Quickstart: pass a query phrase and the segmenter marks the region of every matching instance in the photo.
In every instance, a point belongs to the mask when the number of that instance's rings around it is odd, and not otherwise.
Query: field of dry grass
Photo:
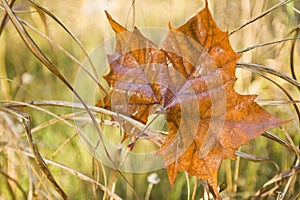
[[[83,71],[85,66],[94,77],[101,78],[107,67],[106,52],[101,49],[106,42],[113,39],[114,34],[104,14],[105,9],[121,24],[131,29],[135,26],[151,36],[151,28],[166,30],[169,22],[174,27],[180,26],[204,7],[204,0],[193,1],[171,0],[155,1],[87,0],[66,1],[0,0],[0,185],[0,199],[61,199],[67,196],[71,199],[200,199],[206,196],[200,181],[181,172],[173,188],[169,183],[165,168],[136,173],[122,172],[99,162],[103,155],[85,147],[83,136],[92,141],[99,135],[87,135],[94,129],[86,109],[79,103],[75,109],[71,104],[80,102],[69,88],[74,87],[86,104],[93,108],[99,95],[95,81]],[[300,33],[300,1],[296,0],[228,0],[220,1],[208,0],[209,7],[216,22],[221,29],[230,32],[229,39],[234,50],[243,54],[237,65],[236,74],[238,78],[234,88],[241,94],[258,94],[256,101],[267,110],[282,120],[291,120],[289,123],[269,131],[239,149],[237,159],[233,161],[224,161],[219,172],[219,182],[227,187],[220,193],[224,199],[300,199],[300,152],[299,148],[300,136]],[[103,110],[92,110],[96,120],[102,120],[102,131],[106,139],[115,146],[119,146],[121,139],[117,125],[111,122]],[[148,153],[158,148],[152,142],[140,140],[134,150],[135,153]],[[154,184],[149,176],[153,173],[161,180]],[[139,163],[130,164],[146,167],[151,161],[146,160]],[[91,63],[95,65],[96,73],[92,70]],[[152,35],[153,40],[159,40],[156,35]],[[118,154],[114,152],[110,154],[114,158]],[[158,121],[153,127],[161,126]],[[87,88],[90,84],[94,84],[92,88]]]

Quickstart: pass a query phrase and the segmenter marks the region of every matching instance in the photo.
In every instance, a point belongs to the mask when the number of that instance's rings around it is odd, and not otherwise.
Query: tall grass
[[[106,87],[101,77],[105,55],[89,53],[96,47],[112,37],[113,33],[104,14],[106,9],[116,20],[131,30],[134,25],[140,28],[149,27],[167,28],[169,22],[176,28],[204,7],[204,1],[182,1],[178,0],[152,1],[79,1],[37,1],[29,0],[9,1],[1,0],[0,7],[0,179],[0,199],[170,199],[201,199],[206,195],[201,181],[181,173],[175,183],[174,187],[170,186],[165,169],[144,173],[126,173],[107,166],[97,160],[97,156],[82,143],[82,136],[87,128],[100,123],[102,128],[97,130],[102,139],[97,138],[100,142],[107,138],[116,146],[120,145],[122,137],[118,123],[111,122],[108,116],[116,114],[93,106]],[[287,1],[271,0],[260,1],[254,0],[225,0],[221,2],[209,0],[209,6],[218,25],[230,33],[230,42],[235,50],[243,53],[236,70],[238,80],[235,85],[236,90],[243,94],[257,94],[257,102],[271,113],[284,120],[292,120],[288,123],[266,133],[237,150],[237,160],[223,162],[219,175],[220,186],[222,182],[226,187],[221,193],[224,199],[246,199],[251,198],[264,199],[300,199],[299,159],[300,122],[300,48],[299,43],[300,1],[294,0]],[[85,92],[91,92],[91,103],[83,99],[81,104],[75,103],[77,88],[84,85],[78,78],[78,72],[85,74],[87,81],[94,83],[94,88],[87,88]],[[155,144],[141,139],[133,150],[138,153],[157,149]],[[160,181],[154,184],[149,177],[154,172]],[[144,126],[133,120],[123,117],[137,126]],[[107,151],[113,159],[117,154]],[[148,162],[135,164],[148,166]],[[94,121],[86,114],[88,110]],[[124,147],[130,141],[125,141]]]

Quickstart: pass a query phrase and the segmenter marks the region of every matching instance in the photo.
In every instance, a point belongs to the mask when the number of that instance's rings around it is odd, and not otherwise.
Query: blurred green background
[[[38,3],[51,12],[65,24],[83,44],[87,52],[91,52],[95,47],[114,36],[113,32],[104,14],[104,10],[108,11],[116,21],[130,29],[135,25],[139,28],[152,27],[167,29],[169,21],[173,27],[180,26],[204,7],[204,1],[160,0],[137,0],[134,4],[130,1],[112,0],[57,0],[49,1],[43,0]],[[103,165],[93,158],[81,142],[75,130],[62,122],[50,124],[53,117],[42,111],[31,108],[21,108],[31,116],[34,141],[43,157],[67,166],[71,169],[82,173],[100,183],[123,199],[135,199],[135,192],[139,199],[145,199],[150,186],[147,177],[153,172],[136,174],[124,173],[126,180],[115,170]],[[29,51],[10,21],[3,22],[5,15],[4,6],[0,3],[0,21],[5,25],[0,37],[0,99],[2,104],[12,100],[19,102],[27,102],[33,100],[56,100],[73,101],[73,94],[57,77],[46,69]],[[23,152],[30,150],[23,128],[14,117],[0,112],[0,199],[23,199],[25,194],[33,199],[55,199],[60,198],[34,161]],[[270,131],[292,144],[299,145],[300,135],[299,120],[293,104],[288,103],[288,98],[280,88],[266,79],[243,69],[237,68],[237,80],[235,87],[240,94],[258,94],[257,101],[271,113],[284,120],[294,119],[280,129],[275,129]],[[297,36],[300,23],[300,1],[294,0],[283,6],[276,9],[230,36],[230,41],[235,51],[241,51],[247,47]],[[271,162],[254,162],[239,157],[237,161],[224,161],[219,172],[219,181],[228,187],[221,193],[224,199],[246,199],[251,197],[278,173]],[[275,0],[228,0],[218,1],[208,0],[209,7],[216,22],[222,30],[231,32],[281,1]],[[49,37],[76,58],[79,62],[87,64],[85,55],[70,35],[54,20],[27,0],[17,0],[12,7],[19,18],[24,20]],[[290,58],[293,53],[294,69],[299,84],[300,74],[300,45],[297,40],[292,53],[293,41],[289,41],[253,49],[244,53],[239,62],[261,64],[285,73],[291,76]],[[156,171],[160,179],[159,183],[153,186],[150,199],[191,199],[195,190],[195,200],[203,197],[203,189],[200,182],[191,177],[187,179],[184,173],[180,174],[173,187],[168,183],[167,172],[163,169]],[[71,199],[94,199],[111,198],[89,181],[84,181],[82,177],[76,176],[58,166],[48,165],[54,177]],[[281,172],[288,170],[295,165],[297,155],[276,142],[261,136],[240,149],[243,152],[272,159],[278,166]],[[75,84],[79,66],[62,52],[39,34],[27,27],[28,32],[44,53],[71,84]],[[295,173],[289,184],[287,178],[275,185],[270,185],[268,189],[275,188],[278,192],[273,192],[273,199],[287,188],[286,199],[296,198],[300,191],[299,172]],[[300,100],[299,89],[276,76],[267,75],[286,90],[293,100]],[[121,139],[118,129],[105,125],[103,133],[118,145]],[[72,113],[72,109],[55,106],[42,107],[60,116]],[[144,151],[145,146],[152,150],[157,147],[146,141],[139,141],[135,149],[136,152]],[[272,105],[272,101],[281,101],[281,104]],[[103,59],[105,55],[99,55],[99,59]],[[299,102],[294,105],[300,109]],[[17,182],[24,191],[19,190]],[[95,65],[98,68],[108,67]],[[92,60],[98,60],[95,55]]]

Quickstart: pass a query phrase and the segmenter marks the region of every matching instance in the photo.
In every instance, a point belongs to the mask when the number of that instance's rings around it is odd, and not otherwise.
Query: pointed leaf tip
[[[208,2],[209,1],[205,0],[205,7],[208,8]]]
[[[170,22],[168,24],[169,29],[172,30],[173,30],[173,28]]]
[[[119,33],[126,31],[128,30],[115,21],[107,11],[106,9],[105,12],[106,16],[109,21],[109,22],[111,25],[111,26],[117,35],[118,32]]]

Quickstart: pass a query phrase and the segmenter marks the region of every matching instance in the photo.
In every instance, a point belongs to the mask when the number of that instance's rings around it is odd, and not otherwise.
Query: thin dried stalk
[[[51,173],[47,165],[44,161],[37,148],[33,141],[31,133],[31,129],[30,116],[26,113],[21,112],[6,108],[0,107],[1,110],[8,113],[13,115],[13,116],[17,117],[17,119],[21,121],[21,122],[24,127],[25,133],[26,133],[28,142],[34,155],[35,160],[44,174],[45,174],[47,178],[56,190],[61,196],[63,199],[67,200],[69,199],[67,194],[64,191],[59,185],[54,178]]]
[[[285,101],[276,100],[272,101],[255,101],[260,105],[277,105],[275,106],[280,105],[295,104],[299,104],[300,102],[300,100],[293,100]]]
[[[145,129],[146,126],[142,123],[131,118],[125,115],[120,114],[103,108],[88,105],[89,111],[109,115],[114,117],[118,117],[128,122],[139,129],[140,130],[145,130],[144,135],[140,138],[148,139],[156,144],[156,145],[161,146],[163,143],[165,139],[166,133],[164,132],[156,131],[149,129]],[[85,109],[83,105],[79,103],[63,101],[53,100],[37,100],[31,101],[27,103],[18,102],[10,101],[1,101],[0,99],[0,103],[6,103],[8,104],[2,106],[9,107],[13,107],[28,106],[32,105],[39,106],[52,106],[67,107],[77,109]]]
[[[98,74],[95,67],[88,54],[84,47],[80,41],[64,23],[56,16],[48,10],[40,5],[39,3],[33,0],[27,0],[40,10],[45,13],[61,26],[72,38],[78,45],[80,48],[84,53],[87,58],[88,61],[92,67],[95,76],[97,81],[99,79]],[[100,83],[99,85],[100,90],[101,88],[101,92],[104,92],[106,95],[107,93],[107,92]]]
[[[282,6],[283,6],[292,1],[293,0],[287,0],[280,2],[267,10],[262,13],[258,16],[250,20],[246,23],[237,28],[231,32],[230,31],[229,36],[233,34],[243,28],[256,21],[261,18],[270,13],[274,10],[281,7]]]
[[[114,163],[111,158],[106,146],[103,142],[102,132],[97,123],[95,118],[91,112],[82,98],[67,80],[58,70],[54,64],[50,61],[48,57],[44,55],[44,54],[31,37],[26,30],[15,14],[11,9],[6,1],[7,0],[1,0],[2,3],[4,8],[13,24],[23,41],[34,56],[39,59],[40,62],[46,66],[48,70],[54,74],[58,78],[69,88],[82,104],[87,112],[91,118],[94,124],[100,140],[102,141],[106,155],[112,163],[114,166]],[[120,172],[121,175],[126,179],[124,175]]]
[[[82,180],[96,185],[102,190],[105,192],[114,199],[118,200],[122,200],[119,196],[112,192],[104,186],[98,182],[96,181],[92,178],[82,173],[75,170],[64,165],[53,161],[45,158],[43,158],[44,161],[48,166],[49,164],[60,168],[66,171]],[[31,153],[26,151],[22,151],[23,154],[34,159],[35,155]]]
[[[18,188],[19,188],[21,192],[24,197],[24,199],[27,199],[27,195],[26,192],[19,183],[19,182],[10,176],[2,170],[0,168],[0,174],[1,174],[7,178],[9,180],[15,183]]]
[[[297,79],[295,71],[294,60],[295,48],[296,44],[296,40],[293,40],[292,42],[290,56],[290,67],[292,76],[296,81]],[[298,35],[299,33],[300,28],[298,28],[295,30],[295,34]],[[299,35],[298,37],[300,37]]]
[[[262,47],[270,45],[272,45],[288,41],[293,41],[295,43],[297,39],[300,39],[300,36],[297,37],[284,39],[276,41],[269,42],[255,45],[239,51],[236,52],[239,53],[244,53],[251,50]]]
[[[247,161],[260,162],[268,162],[272,163],[275,167],[278,173],[280,170],[280,169],[276,162],[272,160],[269,158],[267,158],[263,157],[250,154],[245,153],[240,151],[235,151],[235,155],[239,156],[240,157],[249,160]]]
[[[238,64],[238,66],[249,70],[253,72],[268,80],[274,84],[280,89],[281,89],[288,98],[290,101],[294,101],[294,100],[287,90],[282,87],[282,86],[272,79],[269,78],[263,74],[262,73],[262,72],[266,72],[272,74],[285,80],[289,82],[294,85],[300,89],[300,83],[296,80],[292,79],[291,77],[286,74],[270,68],[265,66],[254,64]],[[295,104],[293,104],[293,106],[297,114],[299,122],[300,122],[300,112],[298,106]]]
[[[263,136],[274,141],[278,143],[289,150],[289,151],[293,151],[295,150],[294,146],[284,140],[279,137],[275,135],[270,132],[267,131],[263,133],[262,136]],[[300,149],[297,149],[298,153],[300,153]]]
[[[237,67],[247,69],[263,72],[274,75],[281,78],[286,81],[300,89],[300,83],[296,80],[289,76],[289,75],[279,71],[263,65],[258,64],[254,64],[238,62],[237,65]]]
[[[298,165],[293,167],[292,168],[292,169],[285,171],[282,172],[274,176],[274,177],[264,184],[262,188],[258,191],[257,192],[255,196],[258,197],[262,196],[263,194],[264,192],[265,194],[266,189],[268,186],[281,181],[284,179],[288,178],[296,173],[300,170],[300,165]]]
[[[33,108],[37,110],[41,110],[46,113],[54,117],[63,121],[68,125],[76,130],[76,132],[80,132],[82,137],[86,136],[85,135],[79,128],[72,124],[71,124],[61,117],[49,111],[36,106],[32,102],[28,103],[13,101],[8,101],[0,100],[0,103],[8,103],[8,104],[1,106],[5,108],[14,107],[24,107],[24,106]],[[79,103],[68,102],[60,101],[48,101],[49,105],[56,106],[60,106],[73,108],[77,108],[85,110],[85,106]],[[98,108],[100,107],[89,106],[89,112],[93,112],[101,110],[105,113],[117,114],[113,112],[104,109]],[[137,195],[132,186],[124,175],[120,170],[116,170],[124,179],[129,186],[130,189],[132,189],[134,195],[137,197]],[[116,169],[119,169],[115,162],[114,163],[110,156],[108,153],[109,157],[108,157],[112,162],[113,164]],[[39,105],[47,105],[47,103],[42,101],[36,104]],[[138,122],[142,126],[146,126],[142,124],[143,123]],[[132,119],[130,120],[134,122],[138,123],[134,120]],[[150,131],[157,134],[155,135],[159,134],[154,131]],[[164,137],[160,136],[159,138],[160,140]],[[85,139],[86,143],[87,142],[89,140]],[[56,105],[52,103],[57,103],[57,105]],[[131,118],[124,116],[129,119]],[[92,145],[90,144],[90,146],[94,146]],[[96,118],[95,121],[97,122]],[[92,122],[94,123],[93,119]],[[148,137],[152,138],[151,136]],[[91,153],[95,154],[94,152]],[[158,137],[154,138],[157,139],[157,138]]]
[[[46,39],[51,44],[57,48],[61,51],[84,71],[95,83],[96,84],[102,87],[100,82],[97,80],[100,79],[96,77],[91,74],[86,67],[81,64],[73,55],[66,50],[64,48],[49,37],[34,27],[24,20],[18,18],[21,22],[32,30],[34,31],[42,37]]]

